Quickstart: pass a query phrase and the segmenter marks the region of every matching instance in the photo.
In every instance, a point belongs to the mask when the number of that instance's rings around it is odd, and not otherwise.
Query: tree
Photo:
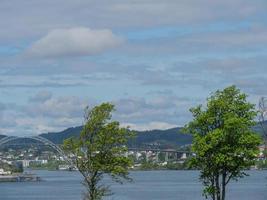
[[[214,200],[225,200],[226,190],[227,184],[232,180],[236,180],[247,175],[244,171],[246,169],[253,165],[258,152],[258,146],[260,143],[260,139],[258,135],[252,131],[251,127],[255,124],[254,119],[258,113],[254,111],[254,105],[246,101],[247,96],[234,86],[230,86],[221,91],[218,90],[207,99],[207,104],[204,108],[202,105],[190,109],[194,119],[184,128],[189,133],[193,134],[193,139],[192,150],[196,155],[192,158],[191,163],[193,167],[197,167],[200,171],[200,178],[204,185],[203,193],[207,199],[209,196]]]
[[[75,156],[74,163],[84,178],[84,184],[87,189],[84,200],[100,200],[105,196],[110,194],[109,187],[104,185],[101,181],[105,173],[108,175],[116,182],[123,183],[123,180],[131,180],[129,177],[128,169],[131,165],[131,160],[126,157],[127,149],[126,144],[131,134],[126,128],[120,128],[119,122],[111,120],[114,109],[114,105],[108,103],[104,103],[89,110],[87,106],[85,110],[85,124],[83,129],[80,134],[79,139],[71,138],[64,141],[64,149]]]

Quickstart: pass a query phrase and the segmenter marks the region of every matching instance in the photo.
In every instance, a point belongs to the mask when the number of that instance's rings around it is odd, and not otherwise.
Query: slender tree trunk
[[[96,195],[95,186],[93,183],[90,188],[90,194],[89,198],[91,198],[88,200],[95,200],[96,199]]]
[[[226,189],[225,191],[226,187],[226,173],[224,172],[222,176],[222,186],[221,184],[222,190],[222,196],[221,200],[225,200],[225,195]]]
[[[215,176],[213,176],[212,183],[212,187],[215,188]],[[212,196],[212,200],[216,200],[216,196],[214,191],[213,190]]]
[[[91,180],[89,187],[89,200],[95,200],[96,198],[96,194],[94,193],[96,193],[95,189],[95,185],[94,180]]]
[[[97,172],[94,172],[90,178],[90,180],[88,180],[89,194],[89,200],[96,200],[98,197],[97,185],[97,181],[96,176],[97,176]]]
[[[220,178],[219,174],[217,175],[216,176],[216,196],[217,200],[221,200],[220,191]]]

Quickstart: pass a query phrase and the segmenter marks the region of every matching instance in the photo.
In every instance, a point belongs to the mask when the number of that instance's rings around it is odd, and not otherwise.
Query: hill
[[[51,141],[56,144],[62,144],[64,140],[71,137],[75,137],[79,136],[80,133],[83,127],[81,126],[77,126],[79,127],[74,127],[68,128],[60,132],[56,132],[46,133],[39,135]]]
[[[188,144],[191,144],[193,138],[189,135],[181,133],[181,128],[177,127],[178,128],[174,128],[166,130],[162,130],[140,131],[136,131],[136,136],[130,141],[129,142],[129,146],[132,147],[140,147],[146,145],[159,146],[169,148],[176,146],[180,146]],[[82,130],[82,126],[77,126],[79,127],[75,127],[69,128],[61,132],[41,134],[41,136],[46,138],[52,141],[57,144],[62,144],[64,140],[70,137],[77,137],[81,131]]]
[[[156,130],[146,131],[136,132],[136,136],[132,142],[132,145],[129,146],[137,146],[139,147],[145,145],[159,146],[166,148],[171,148],[175,146],[180,146],[187,145],[192,143],[192,136],[187,134],[182,133],[181,130],[183,128],[179,127],[165,130]]]
[[[166,148],[171,148],[176,146],[180,146],[187,145],[192,143],[192,136],[181,132],[182,127],[177,127],[172,129],[162,130],[140,131],[136,131],[136,135],[134,139],[130,141],[129,142],[129,146],[131,147],[154,146],[158,146]],[[64,140],[70,137],[77,137],[81,131],[82,130],[82,126],[77,126],[79,127],[75,127],[69,128],[60,132],[49,133],[41,134],[41,136],[46,138],[50,140],[56,144],[62,144]],[[257,132],[261,135],[263,134],[260,124],[255,125],[252,129]],[[265,125],[267,131],[267,120],[264,124]]]
[[[171,128],[173,129],[162,130],[140,131],[136,131],[136,136],[130,141],[129,142],[129,147],[139,147],[148,146],[166,148],[174,148],[174,147],[187,145],[192,143],[192,136],[181,132],[181,127]],[[71,127],[59,132],[54,132],[41,134],[41,136],[51,141],[56,144],[62,144],[64,140],[71,137],[78,137],[83,127],[82,126],[78,126],[76,127]],[[259,123],[252,129],[262,135],[262,129]],[[267,120],[264,124],[265,125],[267,131]],[[4,135],[0,135],[0,139],[6,136],[4,136]]]

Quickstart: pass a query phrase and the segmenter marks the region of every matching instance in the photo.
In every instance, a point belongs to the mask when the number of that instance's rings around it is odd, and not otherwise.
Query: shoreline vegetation
[[[171,163],[173,162],[165,163],[143,162],[143,163],[136,164],[128,169],[131,171],[145,171],[164,170],[198,170],[195,168],[190,167],[189,162],[189,160],[184,161],[186,162],[180,163]],[[66,163],[60,162],[60,164],[56,162],[48,162],[47,164],[39,165],[32,165],[28,168],[34,170],[40,170],[59,171],[74,171],[76,170],[71,170],[65,169],[61,170],[60,167],[60,165],[66,166]],[[250,166],[252,167],[246,170],[267,170],[267,162],[264,163],[263,159],[262,161],[257,161],[255,166]]]

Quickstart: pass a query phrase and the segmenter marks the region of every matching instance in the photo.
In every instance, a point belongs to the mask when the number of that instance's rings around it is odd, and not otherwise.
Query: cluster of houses
[[[10,175],[12,172],[8,170],[6,171],[5,169],[1,168],[0,169],[0,174],[1,176],[6,175]]]
[[[32,165],[30,164],[36,164],[40,165],[47,164],[49,160],[56,160],[61,161],[64,159],[53,152],[49,151],[44,151],[40,152],[37,148],[31,148],[26,150],[16,150],[10,149],[5,152],[0,152],[0,175],[8,175],[12,173],[11,169],[6,169],[2,166],[12,165],[13,166],[19,166],[21,165],[24,169]],[[178,163],[183,163],[190,156],[194,156],[193,153],[187,152],[177,151],[173,149],[167,149],[163,150],[155,149],[129,149],[127,156],[131,156],[133,158],[136,168],[141,162],[148,161],[160,164],[161,165],[165,165],[169,162]],[[258,156],[259,160],[265,159],[265,154],[267,150],[264,144],[259,147],[260,152]],[[61,169],[65,169],[67,165],[65,166],[63,165],[58,168]]]
[[[37,148],[30,148],[26,150],[18,150],[8,149],[8,151],[2,152],[0,152],[0,175],[7,175],[12,173],[12,171],[7,166],[19,167],[26,168],[30,166],[32,164],[38,164],[42,165],[43,164],[47,164],[49,159],[58,160],[62,159],[53,152],[49,151],[47,151],[39,152]]]

